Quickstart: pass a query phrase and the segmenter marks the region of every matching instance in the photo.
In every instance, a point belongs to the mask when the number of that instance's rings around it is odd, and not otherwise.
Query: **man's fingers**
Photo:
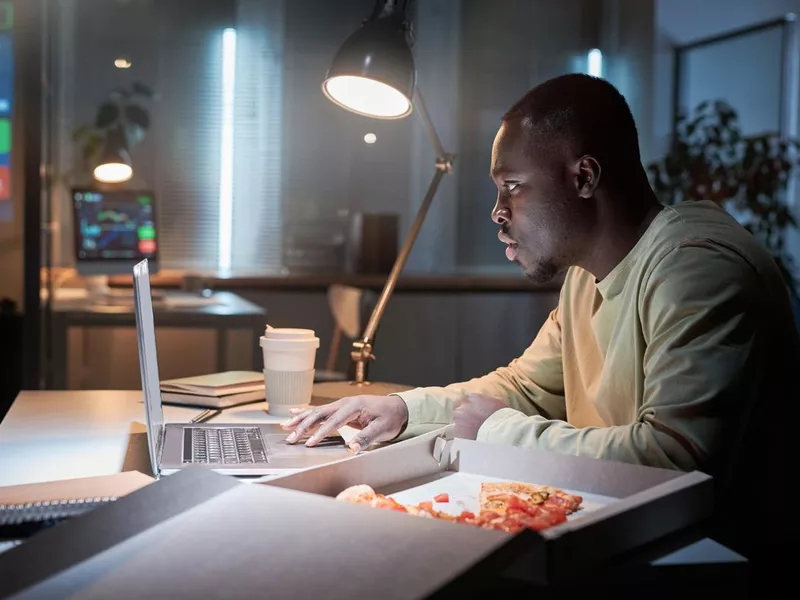
[[[339,428],[358,417],[360,411],[360,407],[351,405],[344,405],[326,419],[319,427],[315,434],[306,442],[306,446],[311,447],[315,446],[318,442]]]
[[[280,424],[285,429],[293,429],[304,419],[311,414],[312,409],[308,408],[303,408],[299,409],[295,408],[291,408],[291,412],[296,413],[287,420]]]
[[[298,424],[307,416],[311,413],[313,409],[304,409],[289,409],[292,415],[289,419],[285,421],[280,424],[282,428],[288,429],[292,429]]]
[[[293,432],[286,437],[286,442],[290,443],[294,443],[331,414],[336,409],[329,406],[320,407],[310,410],[295,427]]]
[[[385,433],[387,425],[379,420],[373,421],[354,437],[348,444],[350,450],[353,454],[357,454],[362,450],[368,448],[371,444],[380,440],[380,436]]]

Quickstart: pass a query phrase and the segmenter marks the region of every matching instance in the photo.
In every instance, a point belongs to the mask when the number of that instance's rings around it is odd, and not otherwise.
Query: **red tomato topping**
[[[435,518],[516,534],[527,528],[540,531],[567,521],[567,513],[573,509],[575,502],[554,495],[541,505],[535,505],[527,502],[514,495],[501,495],[494,497],[503,502],[507,508],[504,516],[490,510],[481,511],[478,515],[466,510],[457,516],[438,512],[433,507],[433,502],[421,502],[415,508]],[[392,498],[377,494],[373,500],[366,502],[374,507],[404,512],[408,512],[407,508]],[[434,496],[434,502],[449,502],[449,494],[444,493]]]
[[[407,512],[407,509],[401,504],[397,502],[393,499],[388,497],[378,496],[373,502],[373,506],[380,508],[398,511],[399,512]]]

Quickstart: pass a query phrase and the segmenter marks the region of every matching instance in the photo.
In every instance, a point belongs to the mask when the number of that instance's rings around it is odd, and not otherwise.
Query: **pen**
[[[191,421],[193,423],[203,423],[213,418],[223,412],[219,409],[207,409],[198,415],[194,417]]]

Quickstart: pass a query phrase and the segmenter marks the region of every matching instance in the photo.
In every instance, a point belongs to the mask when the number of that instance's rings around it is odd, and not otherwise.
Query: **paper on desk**
[[[7,505],[66,500],[77,500],[89,498],[122,497],[156,480],[135,470],[111,475],[28,484],[13,486],[0,487],[0,505]]]
[[[479,506],[479,496],[482,482],[506,482],[511,480],[461,472],[446,472],[441,478],[417,485],[388,495],[401,504],[414,505],[424,501],[433,501],[434,496],[444,493],[449,494],[449,503],[434,503],[434,509],[454,515],[458,515],[465,510],[476,514],[480,511]],[[582,492],[578,490],[563,490],[568,493],[578,495],[583,498],[582,509],[567,518],[570,520],[575,520],[593,511],[615,502],[617,498]]]

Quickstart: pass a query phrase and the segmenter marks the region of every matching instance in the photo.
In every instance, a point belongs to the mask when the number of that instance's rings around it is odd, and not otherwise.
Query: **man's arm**
[[[387,396],[358,396],[343,398],[323,406],[293,410],[291,418],[281,425],[290,432],[286,440],[290,444],[296,443],[308,433],[312,433],[305,446],[314,446],[326,436],[346,425],[352,425],[362,430],[348,444],[352,452],[358,452],[374,443],[402,439],[444,426],[451,422],[454,405],[468,394],[489,394],[502,400],[504,404],[529,414],[542,415],[550,419],[566,419],[561,351],[561,329],[558,307],[550,315],[532,344],[519,359],[487,376],[444,388],[422,388]]]
[[[718,457],[727,425],[735,428],[736,421],[758,392],[765,354],[755,297],[759,292],[759,278],[749,264],[729,250],[710,244],[677,247],[657,265],[646,283],[639,307],[646,345],[643,368],[645,376],[643,402],[632,425],[603,428],[576,428],[559,419],[525,415],[510,409],[499,410],[487,419],[478,432],[478,440],[539,448],[563,453],[685,470],[708,467]]]
[[[407,405],[409,418],[406,428],[398,439],[402,439],[423,433],[450,423],[455,405],[468,394],[481,394],[502,400],[509,407],[527,415],[540,415],[548,419],[566,419],[561,352],[561,331],[558,306],[550,314],[531,345],[520,358],[514,360],[506,367],[501,368],[483,377],[445,387],[426,387],[396,394],[402,398]]]

